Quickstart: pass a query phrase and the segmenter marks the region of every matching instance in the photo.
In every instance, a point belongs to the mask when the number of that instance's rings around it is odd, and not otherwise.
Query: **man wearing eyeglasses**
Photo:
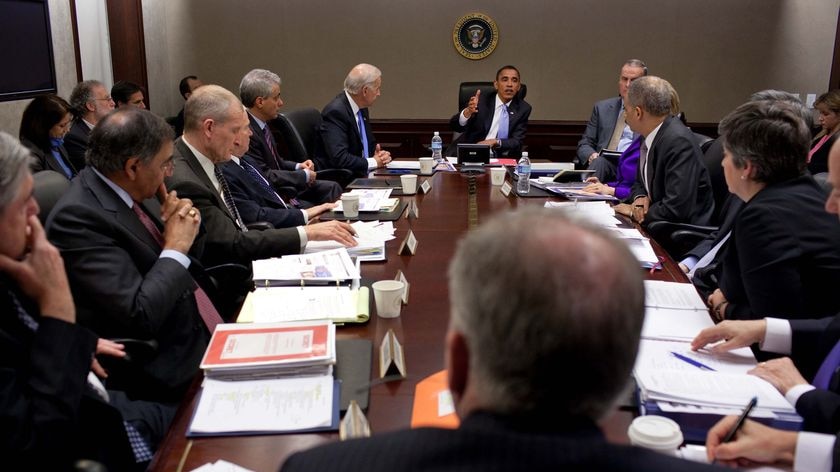
[[[70,102],[75,118],[73,125],[65,137],[64,146],[68,152],[71,161],[76,169],[82,169],[85,165],[85,152],[87,151],[90,132],[97,123],[115,107],[115,103],[105,86],[101,82],[94,80],[89,80],[78,83],[70,95]]]
[[[48,239],[61,250],[76,305],[79,322],[105,338],[131,338],[157,341],[158,348],[147,360],[111,368],[108,387],[124,390],[131,398],[162,402],[170,408],[160,422],[166,425],[197,371],[212,330],[222,319],[209,297],[215,293],[199,263],[191,256],[198,255],[200,243],[195,243],[202,217],[190,200],[178,198],[175,192],[167,192],[162,180],[173,171],[172,130],[163,119],[145,110],[127,107],[106,116],[91,133],[88,167],[81,171],[54,209],[47,222]]]

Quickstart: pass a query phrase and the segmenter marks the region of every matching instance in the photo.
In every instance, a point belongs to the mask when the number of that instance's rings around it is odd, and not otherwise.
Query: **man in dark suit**
[[[343,168],[352,171],[356,176],[363,177],[372,169],[386,165],[391,159],[390,152],[381,150],[370,129],[368,108],[379,98],[382,81],[381,70],[369,64],[358,64],[348,74],[344,82],[344,91],[335,97],[322,111],[321,140],[317,141],[316,154],[316,167],[323,169]]]
[[[710,454],[716,450],[718,457],[735,462],[740,457],[756,462],[793,462],[794,470],[828,470],[834,464],[840,464],[840,445],[835,436],[840,429],[840,321],[839,314],[832,317],[808,320],[789,320],[774,318],[755,320],[724,321],[699,333],[692,343],[692,349],[696,350],[713,343],[722,342],[709,348],[712,352],[721,353],[758,343],[761,350],[791,356],[759,363],[750,373],[763,378],[778,388],[803,418],[803,433],[780,431],[754,423],[745,425],[733,442],[726,445],[720,444],[721,439],[731,427],[735,417],[727,417],[709,431]],[[835,187],[826,202],[826,211],[840,216],[840,145],[833,145],[829,155],[829,181]]]
[[[200,224],[200,215],[189,200],[177,198],[174,192],[167,193],[162,183],[165,174],[172,171],[172,133],[165,121],[149,112],[128,107],[105,117],[93,131],[88,152],[90,166],[83,170],[53,210],[47,223],[48,237],[61,250],[65,260],[81,323],[103,336],[117,338],[154,339],[159,346],[149,360],[114,371],[113,380],[132,397],[171,403],[173,412],[196,373],[212,330],[222,319],[204,290],[213,291],[201,267],[190,255]],[[156,196],[160,199],[160,211],[141,202]]]
[[[177,191],[179,196],[190,198],[201,213],[206,234],[204,250],[201,260],[208,266],[228,263],[249,264],[254,260],[300,253],[309,240],[336,240],[348,246],[355,245],[352,227],[345,223],[334,221],[290,228],[248,231],[232,198],[219,164],[230,161],[237,140],[244,139],[243,128],[250,127],[247,114],[238,98],[224,88],[213,85],[206,85],[195,90],[185,105],[185,134],[175,142],[174,159],[175,168],[173,174],[166,178],[167,187]]]
[[[283,471],[317,471],[554,470],[708,470],[709,466],[687,462],[651,451],[608,443],[595,422],[613,408],[616,397],[624,391],[636,357],[644,311],[643,279],[638,264],[625,245],[598,229],[556,213],[535,209],[498,216],[463,238],[449,267],[450,323],[444,346],[449,388],[461,423],[457,429],[424,428],[377,434],[370,438],[338,442],[293,455],[283,466]],[[611,297],[598,296],[604,283],[614,289]],[[517,280],[517,290],[510,290],[510,280]],[[603,362],[604,352],[610,352],[610,362]],[[579,251],[564,250],[573,244]]]
[[[70,101],[75,117],[74,123],[64,139],[64,145],[75,168],[79,170],[85,167],[85,153],[88,147],[89,134],[98,121],[115,108],[115,103],[102,82],[94,80],[87,80],[76,85],[70,95]]]
[[[632,208],[622,204],[617,211],[632,215],[635,220],[645,224],[660,220],[701,225],[708,225],[714,209],[714,202],[707,170],[702,161],[702,155],[689,129],[678,119],[671,115],[672,105],[676,92],[666,80],[651,75],[635,79],[631,84],[625,102],[625,119],[630,128],[644,137],[636,180],[631,190]]]
[[[179,91],[185,102],[189,97],[193,90],[203,85],[202,81],[195,75],[190,75],[181,79],[179,83]],[[173,126],[176,138],[181,136],[183,134],[184,122],[184,112],[183,107],[178,114],[172,119],[171,124]]]
[[[243,103],[248,109],[248,115],[252,132],[248,154],[256,164],[258,168],[278,190],[284,187],[294,189],[293,197],[302,202],[307,206],[336,201],[342,193],[341,186],[334,182],[318,180],[314,162],[309,160],[299,163],[286,160],[279,156],[276,144],[268,122],[276,118],[283,103],[280,97],[281,78],[276,74],[265,69],[254,69],[245,75],[240,84],[239,94]]]
[[[247,153],[249,144],[248,136],[251,132],[251,128],[243,128],[241,138],[235,141],[234,150],[231,160],[220,165],[231,192],[235,204],[243,221],[246,225],[258,222],[269,222],[276,228],[283,228],[304,225],[323,213],[335,207],[335,203],[326,203],[305,209],[297,207],[293,202],[284,200],[272,187],[267,177],[258,169],[256,164]]]
[[[519,71],[513,66],[507,65],[499,69],[493,83],[497,93],[482,97],[479,90],[470,99],[466,108],[452,117],[449,126],[455,131],[464,132],[460,142],[469,143],[485,144],[494,148],[497,156],[519,156],[526,133],[528,119],[531,112],[531,106],[517,95],[521,86]]]
[[[629,59],[622,66],[618,82],[619,96],[599,101],[595,105],[582,137],[578,144],[577,151],[578,164],[585,169],[588,165],[597,170],[595,163],[601,150],[606,149],[622,152],[632,143],[634,133],[625,122],[623,105],[631,82],[637,78],[647,75],[648,71],[644,62],[637,59]],[[603,178],[599,176],[600,181],[609,181]]]
[[[58,251],[47,240],[37,217],[38,206],[32,194],[33,179],[28,170],[30,153],[8,134],[0,132],[0,222],[5,234],[0,243],[0,344],[0,450],[7,470],[69,470],[75,461],[83,458],[99,461],[111,470],[134,470],[136,466],[120,413],[104,401],[89,385],[93,357],[98,345],[97,335],[76,324],[76,313],[63,263]]]

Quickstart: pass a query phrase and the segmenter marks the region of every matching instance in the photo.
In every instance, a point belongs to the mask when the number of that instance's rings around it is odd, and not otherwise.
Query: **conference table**
[[[460,237],[471,228],[498,212],[525,206],[543,206],[546,198],[517,198],[513,192],[507,198],[497,186],[491,186],[489,174],[465,175],[455,172],[437,172],[433,177],[420,176],[419,184],[429,178],[432,187],[429,193],[400,198],[414,200],[420,217],[408,219],[404,216],[395,222],[396,238],[386,244],[387,262],[363,262],[362,267],[363,282],[394,278],[401,269],[410,284],[409,301],[398,318],[388,319],[373,315],[365,324],[340,326],[337,330],[338,339],[369,339],[374,343],[373,365],[378,365],[378,346],[389,329],[393,329],[403,346],[407,373],[406,379],[384,383],[372,382],[369,407],[366,413],[373,434],[406,428],[410,425],[415,386],[421,380],[443,369],[444,365],[443,345],[449,317],[448,289],[446,271]],[[338,439],[338,433],[324,433],[235,436],[190,439],[185,436],[200,388],[200,373],[183,402],[169,431],[152,462],[150,471],[190,471],[204,464],[223,459],[255,471],[273,471],[293,452]],[[600,424],[609,441],[626,444],[626,429],[633,417],[633,411],[618,409]],[[649,279],[685,282],[686,278],[673,260],[651,240],[663,261],[661,269],[651,272],[643,269]],[[397,250],[410,229],[418,241],[415,255],[398,255]],[[378,379],[378,368],[372,370],[372,380]]]

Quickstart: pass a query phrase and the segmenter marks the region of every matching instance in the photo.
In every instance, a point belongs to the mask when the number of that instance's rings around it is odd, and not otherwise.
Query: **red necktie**
[[[214,332],[216,325],[224,322],[206,293],[198,284],[194,282],[195,286],[194,294],[199,313],[210,333]],[[164,244],[164,240],[163,236],[158,228],[152,220],[142,209],[139,203],[135,202],[132,209],[144,226],[162,249]]]

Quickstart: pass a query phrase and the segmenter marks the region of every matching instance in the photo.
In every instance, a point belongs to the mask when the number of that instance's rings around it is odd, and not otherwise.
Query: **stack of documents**
[[[331,287],[279,287],[257,288],[248,294],[236,322],[267,323],[326,319],[334,323],[364,323],[370,319],[369,289],[365,287],[354,289],[345,286]]]
[[[389,188],[383,189],[354,189],[347,193],[354,195],[359,195],[359,212],[386,212],[393,211],[399,204],[399,198],[389,198],[393,189]],[[341,200],[339,200],[336,207],[331,210],[334,212],[343,212],[343,208]]]
[[[336,360],[335,339],[335,327],[329,320],[297,323],[223,324],[216,327],[200,366],[208,378],[235,380],[322,375],[331,374]]]
[[[201,364],[205,377],[198,403],[187,434],[191,436],[250,434],[334,430],[338,428],[339,410],[339,384],[332,378],[332,370],[336,360],[335,326],[329,321],[298,323],[222,324],[217,326]]]
[[[293,255],[253,261],[252,265],[253,279],[257,286],[306,285],[319,284],[336,284],[348,281],[357,281],[360,277],[359,267],[353,263],[347,250],[343,247],[309,254]]]
[[[692,284],[654,281],[645,281],[646,310],[640,346],[634,369],[642,414],[657,414],[670,417],[681,424],[687,440],[702,441],[708,428],[723,415],[740,413],[753,396],[758,396],[758,403],[750,416],[784,429],[796,428],[802,422],[795,410],[775,387],[760,378],[746,373],[756,365],[756,359],[747,347],[719,355],[703,350],[691,351],[690,342],[703,329],[713,326],[707,307]]]
[[[553,202],[547,201],[544,208],[562,209],[575,218],[583,219],[595,225],[605,228],[626,243],[628,247],[640,263],[641,266],[646,268],[659,267],[660,261],[653,249],[648,238],[644,237],[636,228],[619,228],[621,221],[615,217],[615,210],[606,203],[598,201],[577,201]],[[558,185],[568,185],[566,184],[554,184]]]
[[[351,225],[356,232],[355,238],[358,244],[357,246],[346,249],[349,255],[356,258],[361,261],[382,261],[386,259],[385,250],[385,242],[395,239],[395,229],[392,221],[383,222],[375,221],[356,221]],[[326,250],[342,248],[342,244],[335,241],[312,241],[307,244],[305,251],[306,254],[315,253]]]
[[[581,190],[586,184],[585,182],[564,182],[562,183],[554,182],[552,178],[547,178],[551,181],[546,182],[546,178],[543,177],[530,180],[532,185],[536,187],[566,198],[573,201],[618,201],[618,199],[611,195],[607,195],[585,192]]]

